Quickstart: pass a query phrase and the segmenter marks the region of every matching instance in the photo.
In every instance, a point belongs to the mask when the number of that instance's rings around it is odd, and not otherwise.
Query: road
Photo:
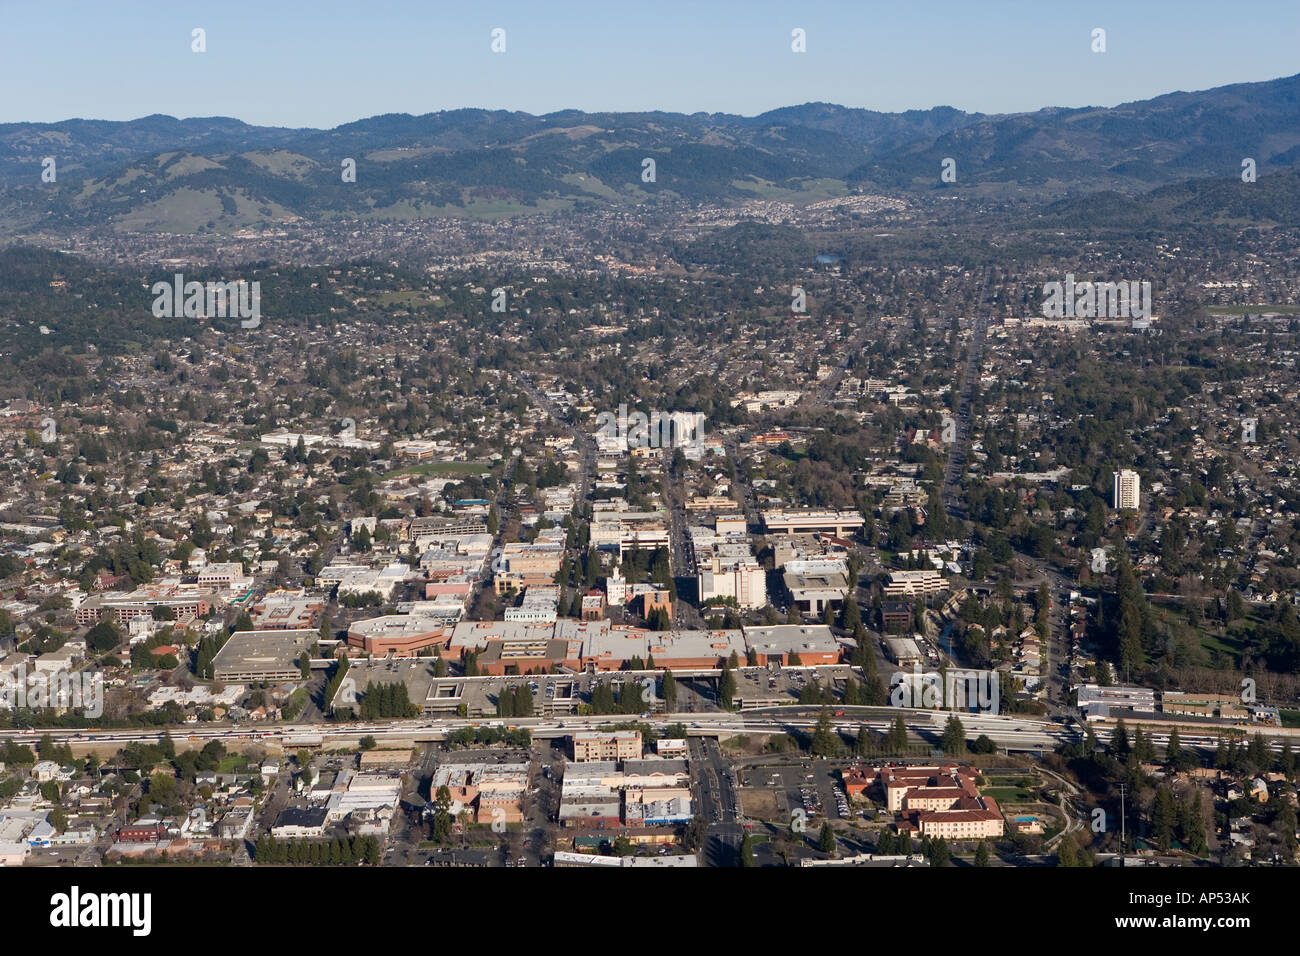
[[[627,715],[573,716],[514,718],[423,718],[362,723],[265,725],[255,734],[243,728],[182,728],[192,743],[214,739],[236,744],[241,740],[284,746],[285,738],[314,733],[343,746],[367,736],[402,745],[441,740],[452,730],[493,724],[528,729],[535,739],[565,737],[580,729],[612,729],[628,720]],[[822,708],[814,706],[788,705],[731,712],[667,713],[644,718],[643,722],[663,731],[675,724],[685,724],[688,737],[725,737],[740,734],[784,733],[795,731],[810,734]],[[968,741],[984,733],[1004,750],[1039,753],[1083,739],[1077,725],[1069,727],[1048,719],[1014,714],[960,713]],[[843,737],[852,738],[862,724],[883,734],[901,712],[911,735],[928,743],[938,743],[947,711],[912,708],[844,706],[834,708],[844,713],[831,722]],[[158,741],[162,729],[71,730],[50,728],[32,731],[0,730],[0,739],[28,745],[47,732],[56,742],[114,744]],[[1227,729],[1207,728],[1199,734],[1190,726],[1179,729],[1183,745],[1213,750]],[[1299,732],[1284,728],[1269,728],[1268,733],[1274,750]],[[1158,744],[1167,738],[1167,731],[1152,727],[1151,739]],[[1098,736],[1105,738],[1109,726],[1097,728]]]
[[[964,470],[969,445],[971,409],[975,387],[978,383],[982,367],[982,354],[988,320],[986,297],[990,277],[986,272],[980,292],[976,299],[972,337],[955,416],[955,436],[950,448],[945,470],[942,499],[949,519],[965,519],[967,515],[960,480]]]
[[[575,502],[579,508],[584,507],[591,488],[591,479],[595,469],[596,445],[591,435],[581,429],[577,423],[573,422],[524,375],[518,375],[517,380],[521,388],[536,405],[548,414],[555,423],[571,432],[582,455],[582,468]]]

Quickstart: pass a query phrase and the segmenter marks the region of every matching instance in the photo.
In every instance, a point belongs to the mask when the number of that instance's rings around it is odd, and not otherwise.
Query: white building
[[[1115,510],[1138,510],[1140,506],[1140,477],[1135,471],[1127,470],[1122,470],[1114,475],[1113,494],[1113,506]]]

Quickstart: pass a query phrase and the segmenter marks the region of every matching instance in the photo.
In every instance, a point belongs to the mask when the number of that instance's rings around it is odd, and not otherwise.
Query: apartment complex
[[[1115,510],[1140,510],[1140,478],[1137,472],[1129,470],[1122,470],[1114,475],[1113,484],[1113,506]]]

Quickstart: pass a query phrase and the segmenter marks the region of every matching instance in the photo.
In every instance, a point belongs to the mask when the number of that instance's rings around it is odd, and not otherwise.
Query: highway
[[[178,743],[217,740],[225,742],[260,741],[294,748],[293,738],[304,736],[343,740],[372,736],[390,741],[432,741],[463,727],[500,726],[527,728],[536,737],[566,736],[576,730],[610,728],[634,719],[662,730],[674,724],[684,724],[690,737],[715,737],[743,733],[779,733],[793,730],[809,732],[815,727],[820,707],[791,705],[733,712],[660,714],[647,718],[619,715],[512,718],[424,718],[363,723],[262,725],[258,727],[197,727],[189,725],[167,729]],[[1079,737],[1076,732],[1029,717],[961,714],[968,740],[984,733],[1010,749],[1034,751]],[[851,738],[862,724],[884,733],[900,713],[905,714],[909,731],[927,740],[937,740],[948,712],[908,708],[847,706],[835,708],[834,726],[842,734]],[[57,742],[96,744],[158,741],[163,729],[162,728],[0,730],[0,738],[30,744],[47,733]]]
[[[766,734],[795,732],[812,735],[821,707],[790,705],[732,712],[659,714],[649,717],[618,715],[511,718],[424,718],[362,723],[265,725],[258,727],[168,727],[176,743],[200,745],[215,739],[229,745],[250,741],[294,751],[299,745],[298,736],[320,737],[327,743],[345,744],[370,735],[383,742],[404,745],[441,740],[451,731],[476,725],[527,728],[535,738],[554,738],[570,735],[576,730],[610,729],[634,719],[662,731],[675,724],[685,725],[688,737],[717,738],[743,734]],[[959,713],[967,742],[986,734],[1003,751],[1040,754],[1082,739],[1080,728],[1025,715]],[[884,735],[901,712],[912,739],[937,746],[950,711],[911,708],[842,706],[832,708],[832,727],[849,742],[863,725]],[[52,729],[0,730],[0,739],[31,745],[47,733],[56,742],[78,745],[158,742],[163,729]],[[1182,747],[1213,751],[1219,744],[1221,730],[1207,728],[1201,734],[1191,727],[1179,728]],[[1284,739],[1300,732],[1268,727],[1272,749],[1279,750]],[[1149,737],[1158,747],[1167,744],[1169,732],[1153,727]],[[1110,725],[1095,727],[1098,740],[1104,744],[1109,739]],[[1129,731],[1142,722],[1133,721]]]

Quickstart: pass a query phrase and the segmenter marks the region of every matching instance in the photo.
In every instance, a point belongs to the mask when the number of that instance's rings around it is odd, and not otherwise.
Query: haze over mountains
[[[1108,108],[1046,109],[1027,114],[982,115],[945,107],[891,114],[818,103],[782,108],[751,118],[725,114],[559,112],[546,115],[468,109],[420,115],[384,114],[328,130],[256,127],[228,118],[185,119],[155,115],[128,122],[85,120],[0,125],[0,213],[7,236],[101,227],[150,232],[223,232],[290,221],[353,218],[407,219],[445,216],[491,219],[520,214],[615,207],[662,199],[728,204],[758,198],[809,200],[857,192],[924,195],[946,189],[997,197],[1066,199],[1054,212],[1068,215],[1080,192],[1111,191],[1113,208],[1146,218],[1166,216],[1203,197],[1201,187],[1135,201],[1138,194],[1200,178],[1239,181],[1242,158],[1254,158],[1261,181],[1300,160],[1300,75],[1161,97]],[[1275,179],[1267,206],[1294,204],[1296,178]],[[41,183],[41,160],[51,155],[57,162],[57,182]],[[941,164],[948,156],[956,161],[957,183],[940,183]],[[339,170],[345,157],[357,160],[356,183],[343,183]],[[655,182],[642,181],[646,157],[656,160]]]

